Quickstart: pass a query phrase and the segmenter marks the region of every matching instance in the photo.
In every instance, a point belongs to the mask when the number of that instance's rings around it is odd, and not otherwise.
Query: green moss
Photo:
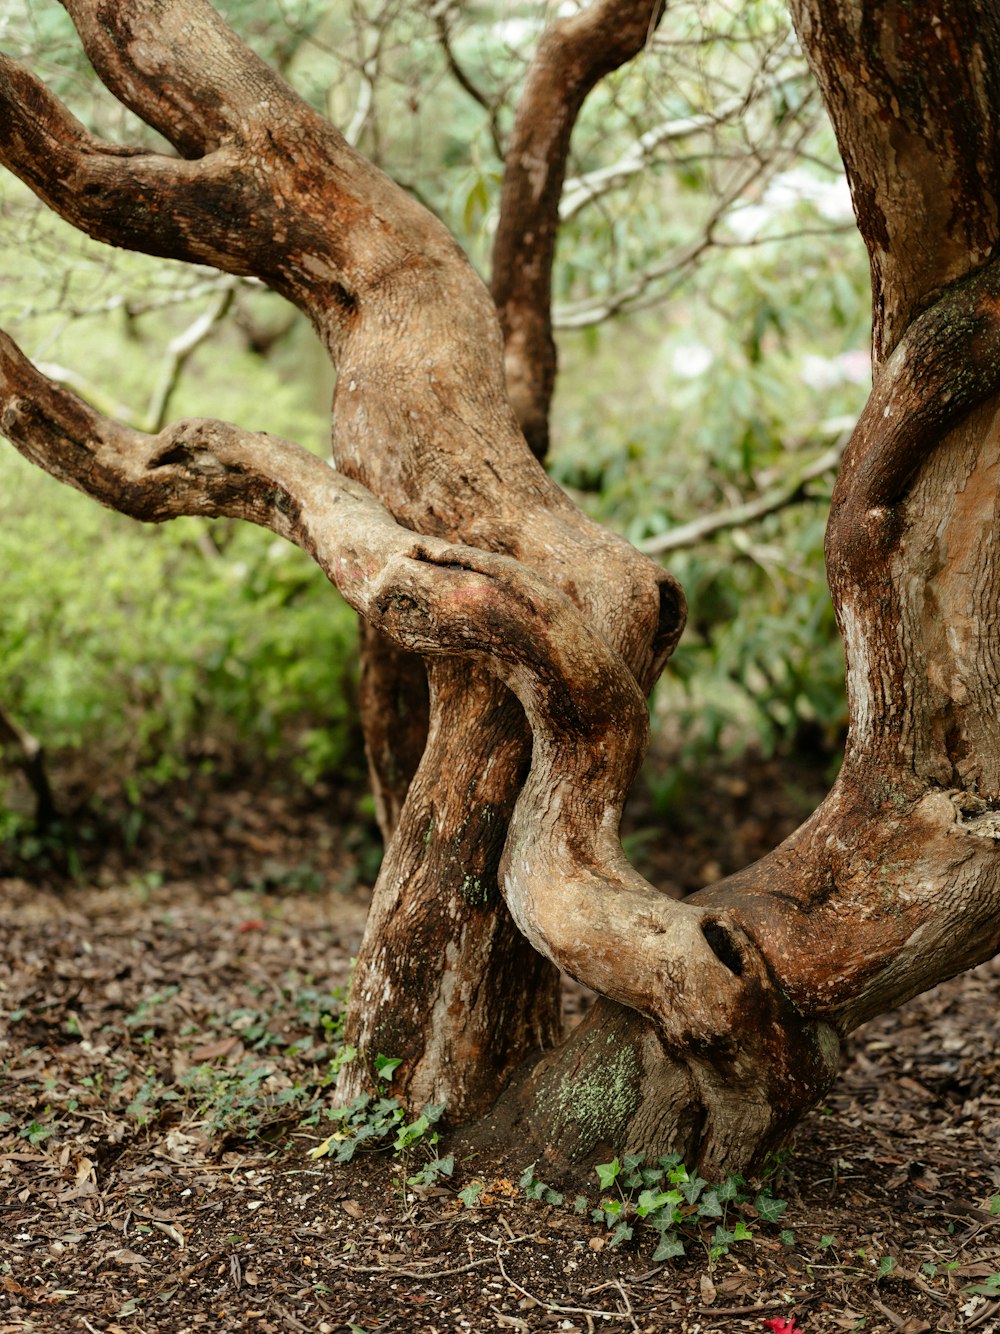
[[[613,1035],[609,1035],[604,1046],[614,1048],[605,1054],[592,1048],[582,1077],[560,1079],[542,1097],[542,1111],[551,1121],[551,1134],[554,1142],[570,1138],[576,1151],[584,1153],[601,1142],[619,1144],[625,1141],[629,1123],[636,1109],[641,1078],[641,1063],[632,1046],[618,1046]]]
[[[464,902],[472,907],[479,907],[486,906],[490,900],[489,888],[480,876],[466,874],[463,878],[459,892]]]

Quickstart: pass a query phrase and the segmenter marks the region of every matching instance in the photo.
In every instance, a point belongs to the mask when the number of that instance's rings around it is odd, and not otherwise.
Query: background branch
[[[494,240],[492,266],[492,289],[506,343],[505,363],[510,398],[533,453],[541,459],[548,450],[548,418],[557,362],[551,319],[551,279],[559,221],[559,207],[573,127],[587,94],[603,77],[641,52],[662,16],[662,0],[599,0],[574,18],[559,20],[545,31],[528,72],[507,151],[499,219]]]

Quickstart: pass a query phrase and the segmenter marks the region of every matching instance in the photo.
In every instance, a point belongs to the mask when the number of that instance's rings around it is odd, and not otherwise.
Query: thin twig
[[[632,1304],[620,1280],[614,1279],[614,1285],[620,1294],[625,1305],[625,1310],[627,1315],[630,1319],[633,1329],[638,1330],[639,1326],[635,1319]]]
[[[767,1311],[787,1308],[788,1304],[786,1301],[773,1301],[768,1303],[728,1307],[698,1306],[693,1308],[696,1313],[700,1314],[720,1316],[724,1317],[750,1315]]]
[[[845,431],[835,445],[781,483],[761,496],[729,509],[700,517],[663,534],[640,541],[636,546],[647,554],[658,554],[694,546],[723,530],[741,527],[756,521],[792,503],[807,483],[838,467],[850,432]]]
[[[483,1241],[496,1241],[496,1262],[505,1281],[523,1296],[540,1307],[557,1314],[592,1316],[596,1316],[602,1319],[628,1320],[637,1328],[631,1306],[627,1312],[611,1312],[593,1308],[570,1307],[540,1299],[514,1280],[506,1270],[502,1260],[501,1249],[504,1244],[502,1240],[497,1241],[482,1234],[479,1234]]]
[[[158,383],[153,393],[147,412],[147,430],[152,434],[159,432],[165,424],[171,400],[175,392],[185,365],[195,351],[209,336],[228,311],[235,293],[236,279],[229,279],[220,286],[211,305],[184,330],[169,343]]]
[[[440,1270],[418,1270],[401,1268],[393,1265],[364,1266],[351,1263],[339,1266],[349,1268],[354,1272],[379,1273],[391,1273],[399,1276],[420,1279],[450,1277],[492,1264],[495,1260],[492,1256],[475,1260],[455,1268]],[[509,1242],[479,1235],[491,1244],[506,1245],[516,1245],[526,1241],[535,1239],[539,1234],[534,1233],[512,1236]]]

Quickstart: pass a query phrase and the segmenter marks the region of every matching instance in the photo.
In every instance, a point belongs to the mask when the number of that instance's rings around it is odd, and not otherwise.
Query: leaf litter
[[[825,1103],[806,1120],[770,1189],[788,1203],[779,1223],[754,1222],[751,1236],[715,1259],[694,1244],[683,1258],[653,1265],[655,1238],[637,1226],[633,1239],[616,1247],[588,1213],[526,1197],[514,1145],[456,1166],[448,1181],[409,1187],[410,1167],[388,1152],[359,1151],[348,1164],[309,1156],[330,1133],[330,1061],[337,1048],[340,1007],[365,918],[365,894],[349,877],[326,876],[341,888],[232,888],[223,874],[171,877],[169,863],[161,884],[122,873],[107,886],[0,879],[0,1334],[17,1331],[187,1334],[198,1329],[346,1333],[350,1331],[615,1330],[702,1334],[771,1330],[796,1333],[1000,1331],[1000,960],[986,965],[867,1025],[848,1042],[843,1075]],[[601,1197],[597,1178],[578,1184],[592,1206]],[[577,990],[567,994],[571,1014],[587,1003]]]

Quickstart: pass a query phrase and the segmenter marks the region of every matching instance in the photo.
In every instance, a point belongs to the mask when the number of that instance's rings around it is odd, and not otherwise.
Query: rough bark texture
[[[669,575],[578,513],[530,454],[509,400],[494,302],[439,223],[360,157],[235,40],[204,0],[137,0],[124,11],[101,0],[66,0],[91,59],[111,90],[177,145],[180,159],[100,144],[24,69],[0,59],[0,158],[75,225],[108,241],[258,275],[309,313],[339,368],[333,412],[336,471],[292,444],[211,421],[186,422],[146,437],[107,420],[39,374],[6,337],[0,338],[0,427],[38,465],[119,510],[153,522],[184,513],[236,515],[267,526],[305,548],[378,634],[429,661],[428,743],[400,810],[378,884],[353,986],[347,1036],[366,1056],[399,1055],[398,1091],[414,1101],[446,1101],[454,1121],[482,1113],[525,1057],[557,1040],[557,968],[603,993],[589,1020],[522,1075],[494,1121],[561,1161],[617,1148],[681,1149],[708,1174],[744,1167],[775,1145],[835,1076],[839,1037],[871,1015],[1000,948],[1000,765],[997,519],[1000,286],[989,253],[995,184],[993,65],[951,95],[957,51],[973,51],[977,70],[994,50],[998,6],[940,6],[926,21],[902,0],[796,0],[795,15],[832,110],[873,261],[882,356],[872,396],[847,451],[827,536],[830,581],[847,647],[851,724],[844,770],[811,820],[765,860],[680,905],[660,894],[627,864],[616,836],[622,803],[646,741],[646,694],[681,632],[684,597]],[[929,159],[960,201],[946,214],[923,193]],[[624,30],[635,9],[624,0],[575,19],[559,41],[617,13]],[[365,1062],[345,1067],[344,1094],[365,1084]]]
[[[63,216],[99,239],[259,275],[309,313],[339,367],[332,436],[337,468],[371,488],[406,528],[499,551],[536,567],[569,593],[648,689],[681,630],[684,601],[667,574],[578,513],[531,457],[508,403],[494,303],[441,225],[362,158],[237,42],[202,0],[132,6],[123,14],[90,0],[69,5],[91,60],[114,93],[174,142],[190,161],[113,149],[94,141],[29,73],[6,61],[0,74],[6,116],[0,136],[3,159]],[[516,931],[496,888],[496,867],[504,830],[528,755],[520,710],[480,668],[435,672],[428,744],[416,787],[385,860],[355,978],[347,1036],[365,1051],[389,1050],[408,1058],[398,1083],[415,1098],[444,1099],[459,1117],[488,1105],[511,1069],[535,1047],[550,1044],[557,1030],[557,977]],[[454,1059],[471,1041],[477,1050],[463,1066]],[[364,1074],[348,1069],[345,1091]]]
[[[376,815],[384,844],[388,845],[398,825],[407,793],[426,746],[429,718],[429,701],[427,675],[422,658],[401,651],[362,619],[359,623],[359,652],[361,671],[359,695],[359,712],[363,727],[371,787],[375,802]]]
[[[603,0],[581,15],[555,21],[545,32],[525,80],[505,161],[504,181],[493,251],[491,290],[497,305],[504,342],[504,367],[509,399],[532,452],[542,460],[548,451],[550,407],[557,369],[557,352],[552,333],[552,274],[560,217],[559,211],[572,132],[587,95],[601,78],[639,53],[654,31],[664,10],[660,0]],[[387,845],[393,833],[426,742],[426,719],[407,704],[420,684],[413,665],[389,645],[361,629],[362,686],[361,713],[379,822]],[[510,817],[509,803],[502,821]]]
[[[876,365],[893,349],[914,316],[935,294],[990,259],[1000,233],[1000,203],[996,170],[1000,114],[1000,17],[992,3],[970,5],[961,0],[925,5],[907,0],[829,0],[790,0],[792,16],[830,112],[851,187],[857,219],[871,259],[873,302],[873,348]]]

